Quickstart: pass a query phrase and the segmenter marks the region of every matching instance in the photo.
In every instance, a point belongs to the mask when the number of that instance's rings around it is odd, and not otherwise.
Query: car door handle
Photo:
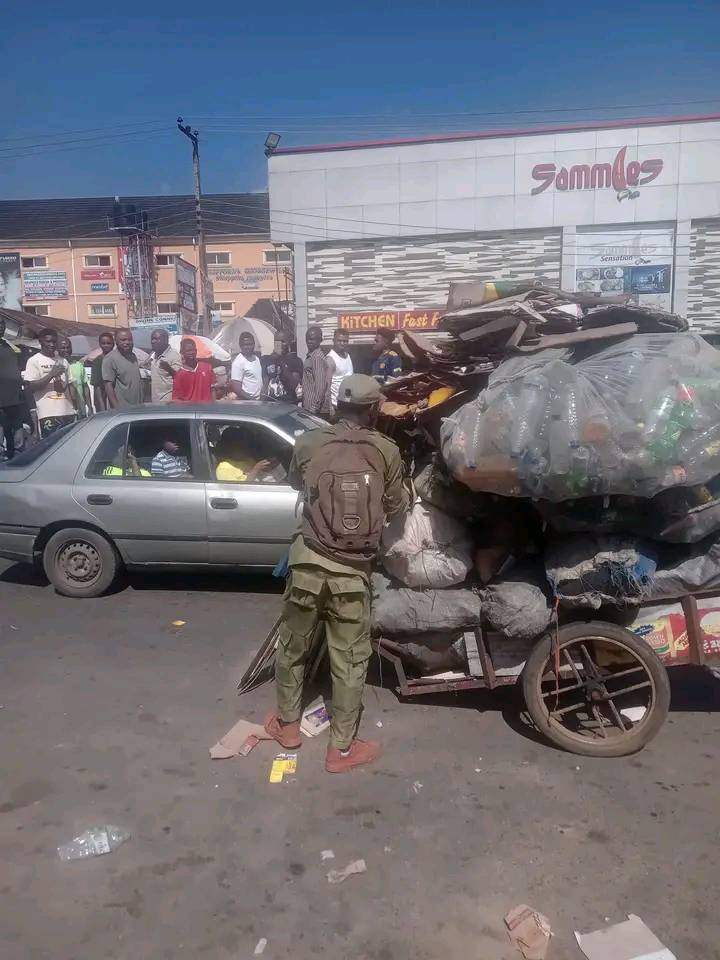
[[[210,503],[212,508],[220,510],[228,510],[237,508],[238,504],[236,498],[211,498]]]
[[[112,496],[104,494],[92,494],[87,496],[87,503],[95,505],[109,505],[113,503],[113,499]]]

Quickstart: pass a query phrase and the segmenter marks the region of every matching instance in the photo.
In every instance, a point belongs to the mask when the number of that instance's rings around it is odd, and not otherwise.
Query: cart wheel
[[[559,670],[556,677],[555,658],[550,635],[544,636],[533,649],[525,665],[522,676],[523,692],[528,711],[537,728],[555,744],[573,753],[601,757],[618,757],[637,752],[655,736],[666,719],[670,701],[670,688],[666,670],[650,646],[622,627],[603,622],[569,624],[558,631]]]

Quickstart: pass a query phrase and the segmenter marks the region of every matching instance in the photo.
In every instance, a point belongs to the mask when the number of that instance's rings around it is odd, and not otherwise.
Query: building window
[[[229,252],[215,252],[206,254],[206,265],[230,265],[231,261],[230,254]]]
[[[268,265],[272,265],[276,264],[281,265],[290,265],[292,262],[292,254],[290,250],[265,250],[263,253],[264,264]]]
[[[212,311],[225,315],[234,314],[234,302],[217,302],[213,304]]]
[[[45,304],[34,304],[32,305],[24,305],[23,308],[24,312],[34,315],[41,316],[49,316],[49,305]]]
[[[110,255],[84,255],[84,263],[85,267],[112,267],[112,259]]]
[[[89,316],[98,317],[116,317],[116,303],[90,303],[88,306],[88,312]]]
[[[173,266],[181,254],[155,254],[155,262],[157,267],[166,266]]]
[[[22,267],[23,269],[42,268],[46,268],[48,265],[48,261],[47,256],[23,256],[21,259]]]
[[[157,314],[175,314],[179,312],[179,308],[177,303],[163,302],[164,303],[158,302],[157,305]]]

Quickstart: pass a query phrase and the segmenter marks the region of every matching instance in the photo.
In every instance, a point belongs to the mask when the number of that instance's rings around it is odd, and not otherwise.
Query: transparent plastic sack
[[[103,825],[90,828],[71,841],[58,847],[58,854],[61,860],[68,861],[93,857],[110,853],[131,837],[130,833],[122,828],[114,825]]]
[[[484,392],[445,421],[441,435],[443,455],[453,475],[474,490],[510,496],[542,498],[555,502],[597,495],[620,494],[649,497],[670,486],[702,484],[720,471],[720,353],[695,334],[641,334],[610,346],[573,366],[554,351],[542,351],[531,364],[526,358],[513,358],[498,367]]]

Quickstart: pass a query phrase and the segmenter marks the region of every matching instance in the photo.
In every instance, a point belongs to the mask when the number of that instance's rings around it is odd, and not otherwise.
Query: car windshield
[[[39,440],[17,455],[10,461],[0,464],[0,469],[14,469],[28,466],[34,462],[60,441],[67,437],[69,433],[78,428],[79,423],[73,423],[65,426],[46,437]]]
[[[297,410],[283,415],[272,421],[289,436],[297,437],[310,430],[329,425],[326,421],[314,415],[302,410]]]

